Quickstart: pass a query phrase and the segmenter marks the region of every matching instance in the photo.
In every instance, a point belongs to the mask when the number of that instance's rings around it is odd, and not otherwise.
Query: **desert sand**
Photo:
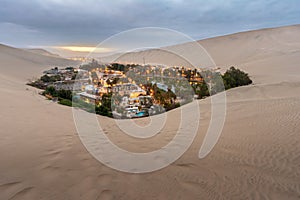
[[[24,48],[23,50],[37,54],[48,56],[59,57],[61,57],[57,54],[55,54],[46,50],[39,48]]]
[[[226,92],[227,98],[227,115],[222,135],[212,152],[203,159],[198,159],[198,152],[206,132],[210,119],[210,98],[198,101],[201,111],[201,119],[198,133],[192,145],[180,159],[162,170],[145,174],[129,174],[110,169],[93,158],[87,151],[80,141],[73,120],[72,109],[46,100],[38,94],[38,90],[25,85],[27,80],[40,74],[51,65],[64,65],[75,64],[61,58],[55,58],[5,46],[0,46],[0,107],[1,111],[0,152],[0,199],[63,199],[182,199],[300,199],[300,100],[300,25],[246,32],[199,41],[207,50],[218,65],[224,69],[233,65],[248,72],[254,81],[253,85],[232,89]],[[169,112],[166,127],[161,133],[147,141],[141,142],[122,133],[115,125],[112,119],[99,116],[99,121],[110,139],[120,147],[136,152],[147,152],[161,147],[171,140],[179,120],[179,109]],[[150,53],[152,57],[159,59],[159,55],[156,50],[149,50],[143,53],[143,57]],[[146,119],[139,119],[136,123],[143,124],[147,123]],[[173,48],[185,48],[184,44]],[[166,61],[173,63],[173,59]]]

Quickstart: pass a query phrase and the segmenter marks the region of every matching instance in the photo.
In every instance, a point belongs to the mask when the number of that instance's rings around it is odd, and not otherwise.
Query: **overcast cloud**
[[[113,1],[89,0],[14,0],[0,0],[0,43],[21,47],[64,45],[97,44],[108,37],[119,32],[134,28],[149,26],[154,27],[160,27],[173,29],[184,33],[196,39],[200,39],[247,30],[296,24],[300,24],[300,1],[296,0],[275,1],[273,0],[255,0],[249,1],[239,0],[214,0],[208,1],[192,0],[188,1],[174,0],[165,0],[161,1],[155,0],[148,1],[136,0],[117,0]]]

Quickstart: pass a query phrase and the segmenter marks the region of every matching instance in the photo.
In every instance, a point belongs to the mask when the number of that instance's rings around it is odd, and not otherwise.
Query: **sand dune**
[[[217,66],[225,69],[231,66],[236,66],[249,72],[253,76],[254,80],[260,83],[265,82],[270,82],[285,81],[286,75],[293,75],[293,80],[300,80],[299,73],[294,73],[297,68],[296,62],[300,62],[300,39],[299,35],[300,31],[300,25],[286,27],[274,28],[251,31],[197,41],[209,54]],[[206,67],[210,67],[212,63],[207,60],[207,55],[203,55],[203,52],[195,52],[192,50],[198,49],[194,43],[186,43],[160,49],[148,50],[138,52],[134,52],[108,57],[107,60],[115,60],[123,62],[143,63],[143,57],[147,63],[160,63],[168,65],[168,66],[177,65],[189,66],[188,60],[195,61],[196,66]],[[190,59],[185,60],[180,58],[181,52],[188,52]],[[269,74],[272,78],[270,79],[264,75],[268,74],[270,70],[275,70]],[[101,61],[107,61],[104,57]],[[275,73],[277,77],[272,77]],[[289,63],[285,61],[289,59]]]
[[[111,169],[99,163],[88,153],[81,143],[76,132],[70,108],[47,101],[37,93],[36,89],[24,85],[24,81],[32,74],[40,74],[44,65],[66,61],[61,59],[55,59],[3,46],[0,49],[0,67],[1,71],[0,86],[0,123],[1,127],[0,148],[0,199],[146,199],[280,199],[300,199],[300,148],[299,123],[300,117],[299,44],[300,26],[293,26],[282,28],[253,31],[201,41],[220,66],[227,66],[234,64],[250,73],[255,81],[254,85],[227,90],[227,117],[221,137],[214,149],[206,158],[199,160],[197,155],[210,121],[210,98],[198,102],[201,110],[200,128],[193,144],[181,158],[168,167],[156,172],[140,175],[122,173]],[[164,130],[159,135],[141,143],[123,134],[111,119],[99,116],[99,120],[109,138],[121,147],[129,150],[145,152],[158,148],[171,140],[181,112],[177,109],[168,113],[168,122]],[[262,38],[261,42],[254,43],[255,38]],[[145,119],[138,119],[138,123],[143,124]],[[269,50],[273,44],[275,49]]]
[[[300,33],[300,25],[276,28],[272,28],[259,30],[244,32],[197,41],[201,45],[205,48],[218,66],[241,64],[255,60],[265,59],[271,57],[284,55],[299,52],[300,44],[299,31]],[[118,60],[125,62],[136,62],[143,63],[143,56],[147,62],[156,62],[157,59],[161,59],[161,50],[152,49],[138,52],[128,53],[122,56]],[[188,51],[193,56],[199,56],[197,52],[191,52],[187,50],[195,45],[192,43],[186,43],[167,47],[162,47],[163,50],[172,51],[172,50],[183,51]],[[175,54],[173,60],[165,59],[167,61],[171,63],[171,65],[176,65],[180,64]],[[206,67],[200,56],[197,65]]]
[[[26,50],[20,49],[15,48],[0,44],[0,53],[1,67],[1,71],[0,75],[7,76],[13,78],[17,78],[25,80],[32,78],[34,76],[40,75],[43,70],[50,67],[55,66],[60,66],[75,65],[79,63],[73,61],[58,57],[43,55],[31,52]]]
[[[34,53],[47,56],[60,57],[58,54],[55,54],[48,51],[44,49],[37,48],[33,48],[31,49],[24,49],[24,50]]]
[[[300,30],[300,25],[296,25],[294,26],[265,29],[253,31],[238,33],[230,35],[199,41],[208,51],[215,60],[218,65],[230,65],[241,64],[255,60],[265,59],[271,57],[284,55],[296,52],[299,52],[300,44],[299,32]]]

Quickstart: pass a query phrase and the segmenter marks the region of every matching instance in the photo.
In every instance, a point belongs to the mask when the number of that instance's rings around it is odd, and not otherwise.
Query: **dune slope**
[[[0,61],[1,59],[0,67],[1,71],[0,75],[9,76],[12,78],[17,78],[25,80],[41,74],[42,70],[48,68],[52,66],[60,66],[75,65],[79,63],[73,61],[58,57],[43,55],[32,52],[26,50],[20,49],[15,48],[0,44]]]
[[[38,55],[33,56],[27,52],[19,55],[20,50],[4,47],[0,48],[0,67],[1,71],[0,88],[0,126],[0,199],[63,199],[211,199],[300,199],[300,134],[300,90],[299,47],[296,42],[300,36],[299,26],[254,31],[204,40],[203,44],[219,65],[229,65],[237,63],[253,77],[256,84],[227,91],[227,116],[220,140],[208,156],[200,160],[197,156],[210,120],[210,98],[198,102],[201,110],[201,119],[197,137],[187,152],[173,164],[159,171],[142,175],[126,174],[108,168],[93,158],[82,145],[77,135],[70,108],[47,101],[37,93],[36,89],[23,85],[29,75],[41,73],[40,65],[63,61]],[[123,134],[110,118],[98,117],[101,124],[109,138],[122,148],[136,151],[147,152],[166,144],[171,138],[180,120],[180,109],[169,112],[166,128],[158,135],[142,143]],[[278,51],[269,50],[262,57],[261,52],[254,49],[267,48],[272,37],[280,38],[289,45],[278,46]],[[258,48],[252,49],[250,43],[260,34],[266,42]],[[225,51],[230,46],[236,53]],[[144,119],[137,119],[138,123],[145,123]],[[16,69],[25,72],[19,74]]]
[[[285,81],[284,77],[290,73],[295,76],[293,80],[299,79],[299,73],[295,75],[295,64],[300,61],[300,39],[299,35],[300,31],[300,25],[299,25],[285,27],[264,29],[239,33],[208,39],[197,41],[208,53],[217,66],[223,69],[233,66],[247,70],[250,74],[259,75],[253,77],[255,82],[256,80],[260,83],[264,82]],[[154,49],[137,52],[132,52],[122,55],[118,55],[115,59],[121,62],[126,62],[143,63],[143,57],[147,63],[162,63],[170,66],[177,65],[189,66],[188,60],[195,61],[196,66],[210,67],[212,63],[207,61],[207,55],[202,55],[205,53],[192,51],[199,48],[194,48],[195,44],[193,43],[186,43],[173,46],[165,47],[161,49]],[[280,74],[283,75],[271,80],[263,76],[264,80],[260,79],[260,75],[267,74],[269,70],[275,70],[276,74]],[[185,60],[180,58],[180,52],[188,52],[190,59]],[[178,52],[179,55],[177,55],[171,52]],[[271,77],[273,73],[271,72]]]
[[[48,56],[59,57],[59,55],[57,54],[52,53],[44,49],[38,48],[34,48],[30,49],[25,49],[23,50],[38,54]]]

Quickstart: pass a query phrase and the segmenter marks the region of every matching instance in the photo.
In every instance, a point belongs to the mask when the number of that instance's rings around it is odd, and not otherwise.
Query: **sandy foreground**
[[[198,159],[198,153],[210,121],[210,98],[199,101],[201,118],[198,133],[192,145],[180,159],[164,169],[154,172],[140,175],[124,173],[110,169],[93,158],[82,144],[76,131],[71,108],[59,105],[46,100],[35,89],[25,85],[27,79],[37,76],[49,65],[60,64],[68,64],[65,60],[7,47],[0,45],[0,110],[0,199],[63,199],[205,199],[300,199],[300,67],[300,25],[274,29],[269,29],[242,33],[200,41],[213,57],[218,66],[229,66],[234,65],[248,72],[254,80],[254,85],[227,90],[227,115],[221,137],[212,152],[203,159]],[[99,122],[109,138],[120,147],[135,152],[146,152],[155,150],[168,143],[172,138],[179,122],[180,111],[176,110],[168,113],[166,126],[160,134],[148,140],[141,141],[123,134],[112,119],[99,116]],[[135,122],[141,125],[148,123],[147,119],[140,119]]]

